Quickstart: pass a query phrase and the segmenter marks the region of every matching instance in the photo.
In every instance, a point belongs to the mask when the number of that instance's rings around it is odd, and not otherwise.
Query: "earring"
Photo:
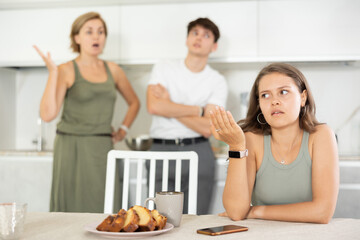
[[[307,108],[306,106],[308,105],[306,105],[301,108],[300,116],[302,117],[306,114]]]
[[[259,119],[260,115],[263,115],[261,111],[257,116],[257,119],[258,123],[262,125],[267,124],[266,119],[265,122],[261,122]],[[264,117],[264,119],[265,119],[265,118]]]

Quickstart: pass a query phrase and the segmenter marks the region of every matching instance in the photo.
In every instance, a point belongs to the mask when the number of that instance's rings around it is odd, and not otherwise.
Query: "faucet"
[[[39,152],[41,152],[43,149],[44,142],[42,136],[42,119],[39,117],[38,116],[37,123],[37,124],[39,128],[39,133],[37,137],[37,138],[32,141],[33,144],[36,144],[36,150]]]
[[[240,109],[241,119],[242,119],[246,118],[248,107],[248,100],[249,92],[243,92],[241,93],[240,94]]]

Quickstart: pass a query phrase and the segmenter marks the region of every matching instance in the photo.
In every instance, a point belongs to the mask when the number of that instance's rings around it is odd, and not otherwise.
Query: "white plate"
[[[96,223],[92,223],[84,226],[84,229],[89,232],[103,237],[116,239],[127,238],[132,238],[145,237],[152,236],[164,233],[169,231],[175,227],[170,223],[166,223],[166,226],[161,230],[150,231],[138,232],[110,232],[100,231],[96,230],[96,227],[101,223],[97,222]]]

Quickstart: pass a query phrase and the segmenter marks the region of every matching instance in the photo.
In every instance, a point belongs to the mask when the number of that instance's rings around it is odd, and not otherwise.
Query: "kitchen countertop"
[[[39,151],[41,152],[34,150],[0,150],[0,156],[37,156],[35,157],[40,156],[52,157],[53,153],[52,151]]]
[[[41,156],[52,157],[53,153],[54,152],[50,150],[40,151],[41,152],[34,150],[0,150],[0,156]],[[343,155],[339,156],[339,158],[340,161],[360,161],[360,155]],[[225,159],[225,161],[228,157],[227,154],[225,154],[215,153],[216,158],[219,159]]]

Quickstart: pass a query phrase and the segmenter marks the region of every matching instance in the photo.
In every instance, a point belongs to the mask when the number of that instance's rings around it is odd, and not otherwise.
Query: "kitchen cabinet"
[[[360,157],[358,161],[353,160],[345,161],[340,161],[340,186],[337,204],[334,216],[337,217],[343,217],[360,218],[360,174],[359,176],[360,170]]]
[[[211,55],[212,58],[243,57],[256,57],[257,48],[256,15],[257,5],[255,1],[240,1],[238,2],[218,2],[178,4],[138,5],[132,5],[122,6],[120,15],[121,19],[120,24],[121,37],[120,48],[120,62],[130,62],[133,60],[146,63],[152,63],[159,59],[174,58],[184,58],[188,52],[185,44],[187,32],[187,24],[191,21],[199,17],[208,17],[216,23],[220,29],[221,35],[217,51]]]
[[[209,17],[219,26],[221,33],[218,50],[211,55],[212,62],[239,63],[249,62],[298,61],[360,61],[360,32],[356,30],[360,28],[360,2],[355,0],[321,0],[313,2],[296,0],[288,1],[277,0],[263,1],[214,1],[165,1],[144,2],[140,1],[131,2],[127,1],[105,1],[102,6],[94,2],[87,4],[83,1],[70,2],[48,1],[43,1],[44,5],[36,7],[21,7],[25,2],[18,1],[19,8],[8,9],[0,8],[0,30],[6,33],[0,40],[0,66],[44,66],[41,59],[32,48],[32,44],[37,44],[42,50],[51,52],[52,56],[58,64],[77,56],[69,50],[69,37],[70,27],[75,18],[81,14],[90,11],[97,11],[101,13],[108,25],[109,35],[104,53],[101,57],[125,65],[152,64],[161,59],[175,58],[183,58],[187,51],[185,44],[186,36],[186,26],[188,22],[199,17]],[[54,8],[59,4],[60,8]]]
[[[256,2],[250,1],[234,2],[187,3],[159,4],[137,4],[113,6],[68,8],[28,9],[2,10],[0,16],[0,22],[11,22],[7,25],[0,25],[0,30],[7,33],[5,37],[0,39],[0,66],[43,66],[43,62],[31,46],[35,44],[45,51],[50,51],[56,63],[67,61],[75,56],[69,49],[69,39],[70,27],[75,18],[81,14],[90,11],[97,11],[103,16],[108,26],[109,32],[106,46],[102,58],[124,64],[153,63],[160,59],[169,58],[184,58],[187,52],[185,44],[187,31],[186,27],[189,22],[201,16],[210,18],[219,25],[222,35],[220,39],[219,49],[212,56],[216,58],[221,58],[237,56],[246,57],[255,57],[257,44],[256,35]]]
[[[46,7],[50,8],[57,7],[73,7],[84,6],[115,5],[138,4],[145,4],[143,3],[149,4],[170,3],[193,2],[215,2],[220,0],[102,0],[101,2],[97,0],[0,0],[0,9],[14,9],[25,8],[29,9],[34,8],[42,8]],[[234,1],[232,0],[222,0],[225,1]]]
[[[28,203],[28,211],[32,212],[35,211],[45,212],[49,211],[50,197],[52,173],[52,158],[51,153],[21,152],[14,152],[9,155],[8,153],[0,153],[0,202],[11,202],[15,201]]]
[[[72,53],[70,49],[70,39],[69,37],[73,21],[80,15],[90,11],[94,11],[94,9],[87,7],[71,8],[30,9],[0,10],[0,29],[4,34],[0,41],[0,66],[45,66],[41,58],[32,47],[35,43],[45,54],[48,50],[55,62],[59,64],[74,58],[76,54]],[[107,6],[103,7],[97,7],[96,11],[102,15],[107,24],[109,31],[109,36],[106,43],[112,47],[106,48],[102,56],[104,59],[114,60],[119,58],[119,10],[117,6]]]
[[[289,1],[274,0],[270,1],[259,1],[259,56],[268,57],[287,57],[291,59],[295,56],[300,59],[305,58],[312,60],[322,59],[322,60],[348,57],[358,59],[360,52],[360,33],[354,29],[360,29],[360,2],[356,0],[327,0],[309,1],[295,0]]]

